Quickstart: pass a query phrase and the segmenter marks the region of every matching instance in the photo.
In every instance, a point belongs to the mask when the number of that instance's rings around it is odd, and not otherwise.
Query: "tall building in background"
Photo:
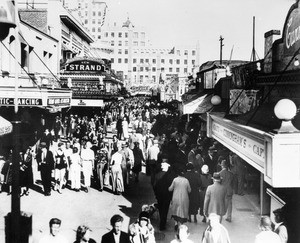
[[[136,26],[128,19],[120,25],[116,23],[110,23],[106,17],[108,7],[106,3],[98,0],[65,0],[65,7],[72,9],[77,9],[74,5],[76,1],[78,8],[78,14],[83,24],[90,32],[96,41],[97,45],[97,55],[107,57],[108,53],[111,61],[112,69],[123,76],[125,86],[148,85],[157,85],[161,83],[165,83],[176,78],[180,83],[195,72],[199,70],[199,49],[195,43],[194,47],[171,46],[168,48],[153,47],[147,35],[147,30],[143,27]],[[110,10],[109,14],[113,14]]]

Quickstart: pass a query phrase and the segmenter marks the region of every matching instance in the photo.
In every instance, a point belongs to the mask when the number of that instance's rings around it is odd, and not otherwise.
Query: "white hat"
[[[165,162],[163,162],[162,164],[161,162],[161,167],[162,171],[168,171],[168,169],[170,166],[171,165]]]
[[[203,165],[201,169],[202,173],[204,174],[208,174],[209,170],[209,169],[207,165]]]

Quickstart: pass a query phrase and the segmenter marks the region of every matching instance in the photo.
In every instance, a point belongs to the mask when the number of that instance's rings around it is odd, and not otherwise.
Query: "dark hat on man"
[[[279,209],[276,209],[272,212],[275,214],[282,214],[282,208],[277,208]]]
[[[189,170],[193,170],[194,168],[194,166],[192,162],[188,162],[186,165],[186,169]]]
[[[144,211],[142,211],[139,215],[139,220],[142,220],[149,221],[149,219],[150,217],[148,212]]]
[[[215,172],[214,174],[213,172],[213,180],[215,181],[219,181],[220,182],[221,181],[221,177],[220,174]]]

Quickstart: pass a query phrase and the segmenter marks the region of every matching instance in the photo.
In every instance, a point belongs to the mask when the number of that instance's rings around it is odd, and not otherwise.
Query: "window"
[[[172,68],[169,68],[169,71],[170,73],[174,71],[173,70]]]
[[[187,73],[188,72],[187,68],[184,68],[184,73]]]
[[[98,35],[98,39],[101,39],[101,37],[102,36]]]
[[[136,72],[136,67],[133,67],[133,72]]]
[[[93,27],[92,30],[92,32],[95,32],[95,27]]]
[[[95,24],[96,22],[96,20],[94,19],[92,19],[92,24]]]
[[[133,38],[137,39],[138,37],[138,32],[134,32],[133,34]]]
[[[125,41],[125,46],[128,46],[128,41]]]
[[[124,63],[128,63],[128,59],[126,57],[124,60]]]
[[[111,32],[111,37],[114,37],[114,32]]]
[[[128,32],[125,32],[125,38],[128,38]]]
[[[145,59],[145,63],[149,63],[149,59]]]
[[[195,56],[196,55],[196,51],[194,50],[192,50],[192,55]]]
[[[93,12],[93,16],[96,16],[96,12],[94,10]]]
[[[118,54],[122,54],[122,49],[118,49]]]
[[[192,65],[195,65],[195,60],[192,60]]]
[[[176,50],[177,55],[180,55],[180,50]]]
[[[144,68],[142,67],[140,67],[140,71],[143,72],[144,70]]]
[[[155,72],[156,70],[156,68],[154,67],[152,67],[152,72]]]
[[[154,76],[152,76],[153,83],[154,82],[156,81],[156,77]]]
[[[120,58],[118,58],[118,63],[122,63],[122,59]]]
[[[119,38],[122,38],[122,32],[119,32],[118,35]]]
[[[156,59],[153,59],[152,62],[154,64],[156,64]]]
[[[145,67],[145,71],[148,72],[149,71],[149,67]]]
[[[85,12],[85,16],[88,16],[88,12],[86,10]]]
[[[111,44],[111,46],[114,46],[114,41],[112,39]]]
[[[108,37],[108,32],[105,32],[105,37]]]
[[[178,64],[180,64],[180,60],[178,58],[176,61],[176,64],[180,65]]]
[[[141,38],[144,39],[145,39],[145,32],[141,32]]]
[[[133,46],[138,46],[138,42],[136,41],[134,41],[133,44]]]
[[[98,32],[101,32],[101,27],[98,27]]]
[[[101,11],[98,11],[98,16],[101,16]]]
[[[111,58],[111,63],[114,63],[114,58]]]
[[[161,63],[164,64],[165,62],[165,60],[163,59],[161,59]]]
[[[128,49],[125,49],[124,52],[126,54],[128,54]]]
[[[186,65],[188,64],[188,60],[186,58],[184,61],[185,66]]]
[[[169,59],[169,64],[173,64],[173,60],[171,59]]]
[[[138,60],[134,58],[133,61],[133,63],[136,63],[137,61]]]
[[[122,46],[122,41],[119,41],[118,44],[118,46]]]
[[[141,44],[141,46],[145,46],[145,42],[142,41]]]
[[[185,50],[184,53],[184,55],[188,55],[188,50]]]
[[[144,63],[144,59],[140,59],[140,63]]]
[[[161,70],[163,73],[165,69],[164,68],[163,66],[161,69]]]
[[[180,68],[176,68],[176,72],[179,73],[180,72]]]
[[[88,20],[86,18],[84,23],[87,24],[88,24]]]
[[[98,19],[98,24],[101,24],[101,19]]]

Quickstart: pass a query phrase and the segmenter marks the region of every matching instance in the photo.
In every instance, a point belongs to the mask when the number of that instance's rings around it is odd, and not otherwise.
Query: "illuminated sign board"
[[[18,98],[18,105],[21,106],[42,106],[42,99],[30,98]],[[15,105],[15,99],[13,98],[0,98],[0,105],[5,106],[11,106]]]
[[[65,70],[66,71],[70,72],[91,73],[95,74],[105,72],[105,65],[101,63],[91,60],[77,60],[71,62],[66,65]]]

